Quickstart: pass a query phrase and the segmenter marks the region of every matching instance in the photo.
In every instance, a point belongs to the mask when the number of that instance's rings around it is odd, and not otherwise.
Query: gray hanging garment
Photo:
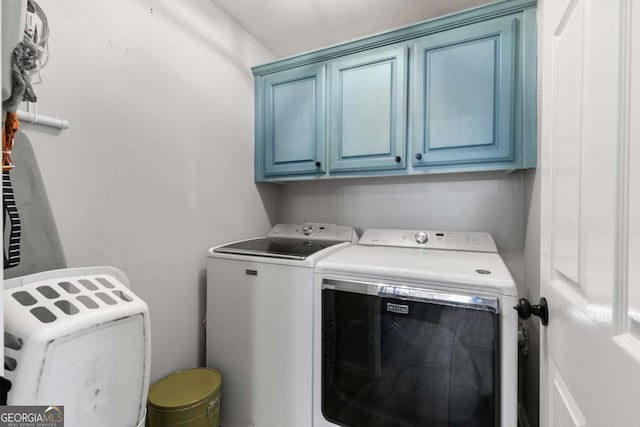
[[[20,213],[21,225],[21,261],[19,265],[4,270],[5,279],[56,269],[67,268],[65,257],[52,211],[49,202],[42,177],[29,139],[21,132],[17,132],[14,137],[14,143],[12,157],[15,168],[11,170],[11,176],[17,209]]]

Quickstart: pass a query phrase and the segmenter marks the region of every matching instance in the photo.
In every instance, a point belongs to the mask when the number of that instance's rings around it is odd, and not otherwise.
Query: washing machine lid
[[[324,249],[342,243],[341,241],[309,240],[305,239],[279,238],[265,237],[237,242],[221,246],[214,249],[213,252],[222,253],[255,256],[277,258],[296,260],[304,260],[308,257]]]
[[[354,245],[339,251],[320,261],[316,266],[316,273],[356,276],[361,279],[380,279],[428,285],[452,287],[502,295],[517,296],[517,290],[513,279],[500,255],[496,253],[412,248],[362,245]]]

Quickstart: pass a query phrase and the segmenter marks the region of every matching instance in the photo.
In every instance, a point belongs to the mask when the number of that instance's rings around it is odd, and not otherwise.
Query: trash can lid
[[[221,375],[215,370],[208,368],[195,368],[190,370],[181,371],[171,374],[158,381],[150,388],[148,400],[149,404],[159,408],[174,409],[181,409],[193,406],[203,401],[218,389],[221,383]]]

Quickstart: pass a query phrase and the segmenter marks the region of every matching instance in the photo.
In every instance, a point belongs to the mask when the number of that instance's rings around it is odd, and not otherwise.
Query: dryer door
[[[499,356],[499,327],[498,300],[464,295],[447,294],[418,288],[391,286],[380,284],[323,279],[322,290],[322,413],[326,419],[336,424],[354,427],[463,426],[494,427],[500,424]]]

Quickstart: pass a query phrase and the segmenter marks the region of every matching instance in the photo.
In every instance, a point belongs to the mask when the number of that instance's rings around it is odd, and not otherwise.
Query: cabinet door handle
[[[395,158],[395,162],[398,163],[400,163],[402,159],[401,158],[400,156],[396,156]]]
[[[421,160],[423,156],[422,157],[422,153],[416,153],[415,157],[417,160]]]
[[[320,161],[316,161],[315,164],[315,166],[319,168],[320,166],[321,168],[321,163]]]

